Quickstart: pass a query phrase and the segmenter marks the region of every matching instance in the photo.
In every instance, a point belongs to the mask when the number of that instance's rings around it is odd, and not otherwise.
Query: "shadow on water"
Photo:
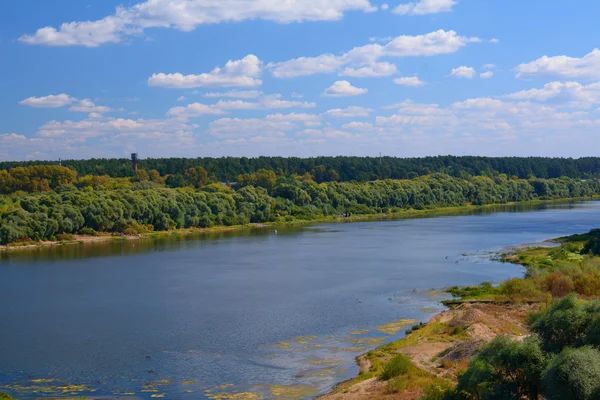
[[[83,259],[99,257],[128,256],[159,251],[172,251],[189,250],[208,245],[212,242],[225,239],[252,237],[258,238],[271,236],[275,233],[282,235],[291,235],[303,232],[326,233],[344,232],[335,228],[336,223],[361,223],[342,220],[324,225],[320,223],[308,223],[304,225],[295,225],[271,227],[256,227],[210,232],[161,234],[156,236],[138,239],[115,239],[103,241],[78,243],[60,244],[49,246],[29,247],[25,249],[17,249],[6,251],[0,251],[0,261],[39,260]],[[460,209],[434,210],[401,218],[374,217],[368,221],[385,220],[411,219],[475,215],[487,215],[501,212],[508,213],[529,212],[551,208],[572,209],[583,201],[573,201],[566,203],[530,203],[479,207]]]

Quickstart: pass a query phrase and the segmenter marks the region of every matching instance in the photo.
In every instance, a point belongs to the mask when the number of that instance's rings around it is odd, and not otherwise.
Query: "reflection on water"
[[[253,229],[188,236],[174,235],[154,240],[111,241],[0,253],[0,391],[9,391],[24,399],[91,395],[95,397],[204,399],[307,399],[358,373],[354,357],[380,344],[400,338],[413,321],[425,321],[442,309],[439,302],[447,297],[439,290],[455,284],[467,285],[498,281],[521,274],[521,267],[494,262],[492,255],[503,248],[589,230],[600,221],[600,203],[586,202],[567,205],[504,207],[437,218],[312,225],[301,227]]]

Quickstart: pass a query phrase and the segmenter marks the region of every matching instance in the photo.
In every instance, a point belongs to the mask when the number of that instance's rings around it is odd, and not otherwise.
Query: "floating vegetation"
[[[231,392],[211,393],[205,392],[205,397],[214,400],[261,400],[266,398],[262,394],[254,392]]]
[[[349,338],[348,341],[350,344],[364,345],[371,347],[378,346],[384,343],[387,339],[386,337],[371,337],[367,338]]]
[[[360,331],[349,332],[350,335],[364,335],[370,333],[370,331],[368,330],[358,330]]]
[[[183,385],[192,385],[197,383],[197,381],[193,380],[187,380],[182,382]]]
[[[407,326],[413,324],[417,322],[417,320],[411,319],[401,319],[401,320],[387,324],[377,327],[377,330],[382,333],[394,336],[401,330]]]
[[[427,308],[422,308],[421,311],[425,313],[433,313],[438,311],[438,309],[430,307],[425,307]]]
[[[340,359],[326,358],[323,358],[319,359],[309,359],[307,360],[310,364],[315,365],[337,365],[345,363],[345,360]]]
[[[279,348],[282,349],[286,349],[290,348],[290,343],[288,342],[279,342],[278,345]]]
[[[269,389],[271,394],[275,399],[298,400],[314,397],[318,393],[318,389],[313,386],[299,384],[299,385],[284,386],[282,385],[266,385]]]
[[[294,339],[298,344],[302,344],[304,345],[311,341],[312,341],[318,338],[317,336],[308,336],[304,337],[298,337]]]

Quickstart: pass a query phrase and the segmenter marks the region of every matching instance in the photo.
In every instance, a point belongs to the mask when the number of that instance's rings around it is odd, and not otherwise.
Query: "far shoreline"
[[[206,228],[184,228],[168,231],[159,231],[134,235],[118,235],[102,232],[95,236],[74,234],[71,240],[61,241],[19,242],[6,245],[0,245],[0,252],[9,252],[42,248],[48,248],[60,246],[113,241],[121,241],[155,239],[172,236],[190,236],[224,232],[235,232],[247,230],[256,230],[289,226],[303,226],[326,223],[340,223],[411,219],[416,218],[430,218],[457,215],[466,215],[472,212],[483,211],[495,208],[505,208],[519,206],[531,206],[549,204],[568,204],[600,200],[600,195],[591,197],[569,198],[546,200],[533,200],[521,202],[512,202],[500,204],[474,205],[447,207],[441,207],[421,210],[409,209],[387,214],[372,214],[354,215],[347,217],[329,217],[310,220],[282,221],[263,223],[253,223],[245,225],[221,226]]]

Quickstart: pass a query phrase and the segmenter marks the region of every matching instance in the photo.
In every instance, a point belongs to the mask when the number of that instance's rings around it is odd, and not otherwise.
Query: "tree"
[[[584,347],[576,349],[566,349],[553,360],[543,377],[542,384],[547,400],[587,400],[600,394],[600,352],[594,348],[588,347]]]
[[[522,343],[503,336],[499,336],[481,350],[471,363],[468,369],[459,379],[458,391],[463,391],[478,399],[487,400],[529,399],[537,400],[540,393],[540,382],[546,363],[546,357],[542,351],[539,339],[535,337],[530,337]]]
[[[573,293],[562,299],[553,303],[550,308],[534,317],[534,321],[531,325],[531,330],[539,335],[542,341],[543,350],[553,353],[559,353],[566,347],[582,345],[586,332],[591,321],[592,316],[586,309],[585,305],[579,302],[577,295]]]
[[[162,178],[160,174],[157,170],[153,169],[154,170],[150,170],[148,174],[151,181],[161,185],[165,182],[164,178]]]
[[[149,181],[150,178],[149,177],[148,173],[143,169],[138,169],[135,173],[134,181],[139,182]]]
[[[208,173],[203,167],[194,167],[196,168],[191,168],[186,171],[184,175],[187,182],[193,186],[197,188],[201,188],[206,186],[209,182],[209,178]]]
[[[265,189],[270,193],[273,189],[276,183],[277,179],[275,172],[271,170],[261,169],[254,173],[242,175],[238,176],[238,183],[242,186],[250,186],[261,187]]]

